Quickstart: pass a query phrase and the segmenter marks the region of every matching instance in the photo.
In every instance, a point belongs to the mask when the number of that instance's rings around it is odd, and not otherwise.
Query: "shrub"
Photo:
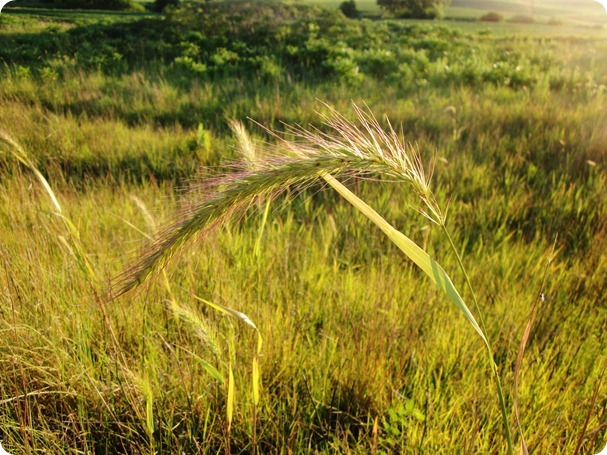
[[[509,19],[509,22],[516,23],[531,24],[535,22],[535,20],[532,16],[519,14],[514,16]]]
[[[491,22],[499,22],[503,20],[503,16],[499,13],[495,12],[488,12],[479,18],[480,21]]]
[[[385,15],[400,18],[433,19],[442,17],[443,13],[443,7],[450,2],[447,0],[377,0],[377,3]]]
[[[344,17],[336,10],[327,10],[317,5],[298,4],[274,1],[245,1],[238,0],[227,2],[201,2],[195,1],[181,2],[178,8],[168,10],[167,16],[172,26],[180,29],[195,30],[206,36],[215,37],[219,40],[229,41],[236,39],[246,41],[250,47],[258,43],[264,43],[269,33],[273,33],[282,27],[295,27],[297,23],[302,23],[314,21],[321,28],[337,24]]]
[[[388,50],[376,49],[371,49],[362,53],[357,60],[360,64],[363,72],[376,78],[382,80],[392,75],[398,71],[399,63],[394,54]]]
[[[340,4],[339,8],[344,15],[345,16],[349,18],[356,19],[360,17],[360,13],[357,8],[354,0],[346,0]]]

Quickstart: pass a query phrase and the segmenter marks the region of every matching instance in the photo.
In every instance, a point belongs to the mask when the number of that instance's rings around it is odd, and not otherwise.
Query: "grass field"
[[[328,131],[317,112],[329,114],[328,104],[355,121],[352,101],[369,107],[386,129],[389,122],[418,148],[427,169],[434,163],[431,189],[440,207],[449,207],[446,224],[457,248],[453,250],[440,227],[418,213],[419,199],[410,186],[381,175],[366,179],[336,174],[351,190],[443,265],[477,319],[482,317],[504,391],[506,411],[517,451],[520,438],[513,405],[517,358],[526,325],[533,320],[522,364],[518,396],[521,428],[531,454],[596,454],[607,442],[606,336],[607,234],[607,113],[605,105],[607,38],[590,3],[534,2],[538,21],[575,10],[580,14],[560,25],[499,23],[454,20],[488,10],[518,15],[514,3],[460,1],[444,21],[349,20],[317,6],[258,4],[237,12],[210,3],[206,14],[186,5],[165,15],[9,8],[0,15],[0,129],[6,137],[0,144],[0,443],[12,454],[209,454],[213,453],[304,454],[508,454],[501,412],[484,343],[458,309],[385,235],[320,179],[304,187],[289,185],[269,206],[258,200],[199,236],[161,273],[137,290],[111,300],[121,275],[141,256],[146,240],[187,204],[231,188],[232,180],[253,171],[235,168],[241,145],[227,121],[238,119],[261,151],[278,140],[250,119],[277,131],[295,123]],[[460,253],[480,305],[476,309],[454,251]],[[224,307],[246,314],[258,330]],[[358,7],[373,14],[371,2]],[[211,188],[216,175],[227,176]]]
[[[552,24],[556,27],[566,25],[581,28],[590,27],[603,28],[607,15],[602,5],[593,0],[537,0],[519,1],[497,0],[454,0],[446,11],[446,17],[455,19],[470,18],[478,19],[484,14],[490,11],[501,13],[507,21],[517,15],[532,17],[538,24]]]

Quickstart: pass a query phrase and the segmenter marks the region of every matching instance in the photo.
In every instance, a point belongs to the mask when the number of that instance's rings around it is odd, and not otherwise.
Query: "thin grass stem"
[[[493,352],[489,339],[487,338],[485,343],[490,361],[492,371],[496,385],[503,421],[505,434],[508,445],[508,454],[513,455],[513,445],[510,426],[503,390],[497,365],[494,359]],[[468,288],[472,296],[478,318],[483,331],[486,335],[487,332],[480,309],[479,303],[471,283],[469,276],[458,251],[449,232],[444,223],[442,223],[441,228],[448,240],[451,248],[455,255],[459,266],[464,276]]]

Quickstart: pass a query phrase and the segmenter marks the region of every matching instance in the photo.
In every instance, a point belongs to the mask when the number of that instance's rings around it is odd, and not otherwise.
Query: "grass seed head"
[[[352,122],[327,104],[328,114],[319,114],[328,131],[322,131],[317,128],[306,129],[298,125],[286,127],[285,133],[293,136],[294,140],[286,140],[283,136],[264,127],[278,142],[275,146],[262,148],[254,145],[239,122],[231,122],[231,127],[237,137],[243,156],[243,162],[233,165],[234,172],[206,179],[192,186],[190,201],[174,216],[173,221],[155,235],[153,240],[132,267],[119,278],[116,295],[120,295],[136,287],[165,266],[192,240],[236,215],[241,214],[261,200],[275,197],[286,189],[295,187],[304,188],[327,174],[361,178],[381,176],[410,184],[426,208],[420,212],[437,224],[444,224],[444,216],[430,188],[430,174],[426,173],[419,152],[410,144],[405,143],[388,121],[388,131],[384,131],[376,118],[369,110],[353,105],[357,123]]]

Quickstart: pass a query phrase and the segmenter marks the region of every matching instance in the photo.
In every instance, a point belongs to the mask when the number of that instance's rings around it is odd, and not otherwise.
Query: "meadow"
[[[606,335],[607,163],[607,33],[590,22],[541,25],[466,21],[351,20],[315,4],[192,4],[162,14],[73,11],[22,7],[5,8],[0,16],[0,192],[0,441],[11,454],[191,454],[195,453],[324,454],[506,454],[507,449],[501,413],[483,343],[459,310],[386,236],[321,180],[303,188],[292,186],[268,205],[262,200],[233,219],[206,231],[163,272],[138,289],[115,298],[116,284],[149,239],[189,199],[203,196],[205,182],[217,174],[232,174],[243,142],[228,123],[238,119],[260,151],[277,140],[256,122],[278,132],[295,123],[328,131],[320,116],[332,107],[354,121],[353,101],[374,113],[385,129],[389,122],[418,149],[428,171],[433,166],[432,189],[440,206],[449,207],[446,222],[472,282],[502,383],[517,454],[520,437],[513,407],[517,357],[526,325],[533,321],[520,372],[518,403],[521,427],[530,454],[595,454],[607,443]],[[419,202],[408,186],[380,176],[372,179],[343,178],[343,183],[443,265],[468,303],[472,300],[454,253],[439,228],[418,212]],[[189,192],[190,183],[203,182],[203,188]]]

